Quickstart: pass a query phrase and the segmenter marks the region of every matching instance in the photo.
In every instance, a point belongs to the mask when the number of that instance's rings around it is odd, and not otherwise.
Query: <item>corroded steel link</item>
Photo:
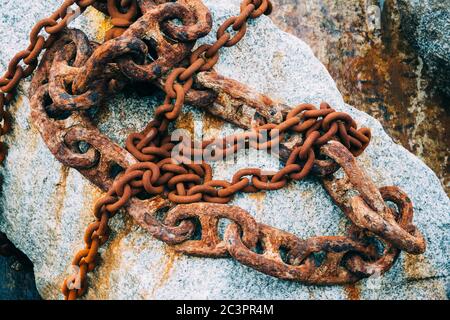
[[[94,0],[83,0],[79,1],[73,0],[66,0],[50,17],[40,20],[33,28],[30,34],[30,45],[24,50],[19,52],[11,59],[6,72],[0,79],[0,137],[9,132],[11,125],[11,115],[6,109],[6,105],[12,101],[14,96],[14,90],[22,79],[31,75],[37,66],[37,60],[42,51],[49,47],[53,42],[55,35],[61,31],[67,24],[70,20],[75,18],[75,11],[69,9],[69,7],[76,3],[82,13],[84,11],[96,1]],[[0,164],[5,159],[7,151],[7,147],[4,142],[0,142]],[[44,30],[49,36],[46,38],[39,33]],[[22,65],[26,66],[25,69]]]
[[[178,2],[188,7],[194,14],[194,22],[189,24],[189,20],[183,21],[183,25],[179,25],[174,23],[169,20],[167,21],[163,21],[161,25],[163,32],[173,39],[183,42],[187,42],[194,41],[198,39],[207,35],[210,31],[212,27],[212,18],[209,9],[205,6],[201,0],[178,0]]]
[[[130,199],[129,205],[127,207],[127,211],[133,218],[140,225],[155,238],[168,244],[175,245],[184,242],[191,238],[195,230],[195,226],[192,221],[186,220],[181,221],[179,225],[175,226],[167,225],[157,217],[158,212],[166,208],[170,208],[172,205],[168,200],[158,196],[147,200],[139,200],[135,198]]]
[[[200,38],[209,32],[211,27],[210,23],[202,24],[202,27],[195,30],[189,30],[188,38],[192,40],[188,42],[177,42],[169,41],[161,29],[161,24],[165,21],[172,19],[180,19],[185,27],[195,24],[196,13],[193,9],[203,12],[206,8],[198,0],[194,0],[190,6],[183,4],[184,1],[165,3],[157,6],[153,6],[147,10],[143,10],[143,16],[133,23],[121,37],[136,37],[146,42],[149,47],[149,52],[154,51],[156,56],[145,57],[141,57],[136,61],[132,58],[120,60],[119,64],[122,71],[127,77],[135,81],[152,81],[166,73],[176,64],[180,62],[188,56],[194,44],[193,40]]]
[[[226,185],[222,183],[218,197],[224,197],[222,202],[226,203],[228,198],[238,192],[242,191],[253,192],[263,190],[275,190],[283,188],[287,183],[287,179],[301,180],[308,176],[315,164],[316,158],[313,148],[324,144],[331,140],[337,138],[344,142],[348,141],[348,135],[339,135],[338,127],[342,125],[343,129],[342,134],[351,128],[357,133],[355,121],[348,115],[334,110],[324,102],[319,110],[312,105],[300,105],[287,114],[285,122],[277,124],[271,124],[260,126],[252,131],[237,135],[227,137],[220,141],[204,141],[201,149],[192,148],[190,143],[183,143],[182,156],[187,154],[193,157],[203,155],[206,161],[213,161],[220,160],[250,146],[255,149],[268,149],[272,145],[280,141],[280,135],[290,130],[300,133],[305,131],[305,138],[301,145],[293,149],[286,162],[286,167],[270,175],[262,176],[258,168],[250,169],[254,173],[244,180],[240,179]],[[204,188],[194,195],[185,194],[187,189],[183,186],[183,194],[171,193],[170,200],[176,203],[190,203],[202,200],[205,201],[218,202],[217,196],[212,199],[206,194],[210,192],[208,188]],[[260,138],[260,130],[267,130],[271,133],[277,133],[271,135],[271,139],[267,141]],[[200,193],[204,193],[204,198],[200,197]],[[363,144],[367,145],[365,139]],[[362,142],[359,147],[363,146]]]
[[[131,0],[126,3],[122,1],[114,0],[107,0],[107,6],[108,12],[111,17],[111,22],[114,26],[119,27],[128,27],[134,22],[134,18],[138,15],[138,9],[139,11],[138,5],[136,0]]]
[[[153,188],[153,184],[159,179],[159,169],[154,163],[139,163],[133,156],[101,134],[82,113],[74,112],[54,118],[48,111],[53,109],[46,106],[52,103],[48,88],[49,84],[45,84],[51,73],[53,67],[51,63],[67,45],[76,44],[82,48],[70,49],[77,53],[72,57],[75,65],[82,64],[85,59],[85,43],[77,37],[77,31],[70,31],[62,34],[60,38],[45,55],[31,86],[31,92],[33,96],[31,101],[32,119],[50,150],[63,164],[73,167],[108,194],[97,202],[94,212],[96,220],[87,228],[85,238],[86,248],[79,252],[74,260],[73,264],[79,267],[79,272],[68,280],[64,288],[65,295],[72,298],[82,295],[85,288],[87,272],[92,271],[95,265],[91,260],[97,253],[98,247],[106,241],[108,232],[107,225],[109,219],[116,211],[125,205],[129,214],[145,229],[158,238],[169,243],[179,243],[189,238],[195,227],[188,221],[180,223],[178,227],[169,227],[164,225],[155,218],[156,212],[168,204],[167,200],[157,197],[147,200],[132,199],[127,206],[127,203],[139,187],[152,194],[162,193],[162,188]],[[73,281],[79,282],[79,290],[67,290],[74,287]]]
[[[89,57],[92,53],[92,49],[90,43],[85,34],[77,30],[69,30],[68,34],[73,43],[66,44],[60,51],[55,54],[49,75],[49,94],[52,101],[52,107],[54,112],[67,110],[68,111],[81,110],[88,109],[94,106],[100,105],[107,91],[107,83],[101,78],[91,83],[90,90],[78,95],[75,91],[71,94],[67,92],[67,88],[71,86],[74,81],[78,76],[80,69],[86,62]],[[71,65],[69,64],[73,59],[74,61]]]
[[[128,30],[115,37],[114,42],[108,41],[96,49],[94,53],[79,74],[73,85],[73,92],[84,93],[87,87],[93,80],[103,76],[102,72],[105,68],[106,63],[117,62],[123,74],[128,78],[135,81],[151,81],[159,77],[188,55],[193,45],[193,41],[207,34],[211,27],[211,19],[208,9],[198,0],[193,1],[180,1],[173,3],[146,6],[149,2],[141,2],[141,8],[143,15],[136,22],[130,23]],[[183,34],[183,37],[188,37],[189,43],[175,43],[169,41],[162,30],[162,25],[168,25],[170,19],[180,19],[184,25],[171,28]],[[113,12],[112,17],[122,14],[114,5],[120,5],[118,1],[108,1],[108,9]],[[117,32],[116,27],[111,32]],[[128,10],[126,15],[131,17]]]
[[[235,225],[230,225],[225,232],[225,240],[227,244],[228,251],[233,258],[245,265],[266,274],[282,279],[317,285],[344,284],[353,283],[362,279],[341,265],[346,254],[353,251],[370,256],[374,253],[359,243],[345,237],[319,237],[302,240],[290,233],[259,223],[259,240],[262,246],[262,253],[256,253],[244,244]],[[322,253],[326,256],[320,261],[316,261],[315,254]],[[287,251],[288,256],[295,257],[288,260],[281,255],[283,250]]]
[[[213,72],[200,72],[196,77],[196,85],[203,88],[209,92],[213,92],[217,96],[225,97],[219,103],[215,101],[207,105],[204,109],[212,114],[236,125],[244,129],[251,129],[267,123],[281,123],[289,111],[290,107],[278,102],[235,80],[224,77],[212,71]],[[200,47],[192,54],[198,54],[207,48]],[[190,104],[197,105],[194,101],[189,101]]]
[[[219,223],[220,219],[227,219],[235,223],[242,235],[242,240],[245,245],[252,248],[256,245],[258,238],[258,227],[254,219],[244,210],[238,207],[234,207],[207,203],[194,203],[196,204],[178,205],[169,211],[165,220],[165,224],[171,226],[177,226],[178,222],[196,218],[201,226],[201,239],[197,240],[189,240],[173,246],[175,250],[190,255],[210,257],[222,257],[226,256],[228,251],[225,241],[219,238]]]
[[[99,247],[107,241],[109,236],[108,222],[121,208],[125,208],[135,221],[156,238],[172,245],[185,241],[191,237],[195,229],[194,225],[189,221],[181,221],[179,225],[175,226],[168,226],[159,221],[157,217],[157,212],[169,206],[168,201],[160,197],[155,197],[148,200],[139,200],[133,197],[139,190],[132,186],[145,185],[145,181],[148,177],[149,181],[155,180],[158,176],[156,166],[152,163],[136,163],[128,168],[123,175],[118,176],[113,185],[104,196],[95,203],[94,214],[96,221],[90,224],[86,230],[84,238],[85,244],[85,248],[78,252],[72,262],[75,267],[75,272],[64,281],[62,288],[62,292],[66,299],[73,300],[83,295],[87,288],[87,274],[95,269],[98,252]],[[141,182],[135,179],[141,177]]]
[[[175,145],[170,143],[166,143],[161,147],[156,146],[159,141],[157,127],[148,128],[148,130],[146,133],[135,133],[129,135],[126,141],[126,146],[127,150],[131,153],[140,161],[156,161],[158,157],[163,157],[167,158],[170,156],[170,152]]]
[[[218,59],[218,52],[223,46],[228,47],[236,45],[242,39],[245,34],[247,26],[247,20],[261,16],[258,10],[264,9],[264,12],[270,13],[269,7],[271,7],[270,1],[266,0],[261,1],[257,0],[258,7],[254,3],[250,3],[244,7],[241,7],[241,15],[232,17],[225,21],[219,28],[217,32],[217,41],[213,44],[207,47],[200,47],[191,57],[190,66],[186,68],[176,69],[172,71],[165,86],[165,90],[168,97],[180,101],[180,97],[178,93],[175,89],[176,82],[180,82],[188,85],[185,89],[184,95],[188,92],[192,84],[192,76],[199,71],[207,71],[213,68]],[[162,117],[169,113],[168,121],[177,118],[182,109],[175,106],[169,112],[167,106],[164,105],[159,108],[158,116]],[[230,33],[226,31],[234,22],[238,22],[235,26],[240,28],[233,29],[238,32],[233,38]]]
[[[354,273],[361,274],[368,276],[375,274],[382,274],[388,271],[392,266],[398,257],[401,251],[388,241],[381,238],[377,238],[384,243],[384,248],[380,258],[379,258],[374,261],[368,261],[364,259],[359,255],[355,254],[346,261],[346,267]],[[401,228],[405,230],[416,230],[412,223],[413,223],[413,208],[412,203],[408,196],[401,190],[397,187],[390,186],[380,188],[379,190],[384,200],[392,202],[397,206],[397,214],[395,215],[395,219]],[[371,235],[355,226],[351,229],[351,237],[360,239],[362,241],[371,237]]]
[[[86,287],[86,274],[89,269],[92,269],[87,262],[83,260],[85,255],[90,257],[96,255],[98,246],[96,246],[97,242],[92,241],[90,245],[76,257],[77,261],[72,262],[76,265],[80,265],[80,262],[82,262],[79,275],[66,280],[63,286],[63,292],[66,298],[73,299],[82,295]],[[119,193],[123,192],[121,197],[115,204],[109,203],[105,208],[112,205],[114,206],[113,211],[111,207],[107,210],[114,212],[124,205],[129,200],[133,193],[137,193],[139,191],[130,187],[130,183],[139,175],[132,176],[130,181],[122,185],[124,187],[112,191],[115,187],[113,186],[106,197],[107,202],[114,201],[112,197],[113,192],[119,191]],[[141,71],[141,75],[145,78],[141,78],[137,80],[149,80],[148,72],[155,71],[155,69],[149,70],[136,65],[134,69],[133,66],[134,62],[123,60],[119,62],[119,64],[122,70],[131,70],[133,75],[139,74],[138,70]],[[176,99],[175,106],[171,108],[168,108],[165,114],[176,116],[179,114],[179,110],[184,101],[184,97],[185,93],[183,87],[174,85],[174,90],[178,91],[183,97]],[[167,120],[159,121],[158,133],[160,134],[165,131]],[[163,239],[165,239],[164,232],[161,232],[161,228],[157,228],[158,232],[154,231],[151,233]],[[182,190],[184,186],[180,179],[179,183],[172,182],[172,184],[176,186],[179,192],[183,192]],[[81,289],[75,290],[74,285],[74,281],[81,278]],[[139,26],[139,19],[127,32],[133,32],[129,30],[134,26],[143,27],[148,30],[149,26],[142,22],[142,26]],[[156,70],[156,76],[160,76],[163,71],[161,70]],[[144,134],[140,141],[145,140],[150,141],[154,139],[145,139],[146,135]],[[144,12],[144,17],[149,14],[150,11],[141,10]],[[174,4],[167,4],[167,7],[174,7]],[[142,144],[140,150],[143,150],[143,146],[148,147]],[[150,225],[155,219],[150,219]],[[174,178],[174,176],[167,181],[167,183]],[[102,218],[97,215],[97,220]],[[136,146],[136,150],[139,150],[139,146]],[[127,172],[123,175],[127,178]],[[152,79],[152,74],[150,74],[150,79]],[[171,99],[169,95],[167,99]],[[134,142],[132,138],[130,142]],[[174,108],[179,108],[174,111]],[[191,174],[194,178],[196,176]],[[125,71],[124,73],[129,76]],[[142,220],[142,214],[140,216]],[[163,17],[167,19],[168,17]],[[123,36],[127,33],[125,32]],[[173,16],[169,17],[173,18]]]
[[[250,179],[246,187],[242,185],[243,181],[239,181],[239,187],[234,187],[230,185],[221,185],[228,190],[224,192],[229,196],[229,191],[252,190],[272,190],[282,188],[287,182],[284,176],[288,174],[290,178],[300,180],[307,176],[314,167],[315,157],[312,149],[313,145],[322,145],[337,135],[355,153],[361,153],[370,140],[370,131],[364,129],[356,130],[356,123],[346,114],[336,112],[326,104],[322,104],[320,110],[311,109],[303,115],[307,121],[300,126],[301,118],[296,117],[302,110],[303,105],[294,109],[294,113],[288,114],[285,121],[275,126],[263,127],[259,128],[283,132],[294,126],[296,132],[306,132],[306,139],[301,148],[296,148],[288,159],[288,165],[293,164],[289,168],[274,175],[276,179],[268,182],[266,177],[262,180],[258,177],[252,177],[251,181],[255,186],[250,186]],[[186,94],[192,86],[194,74],[199,71],[206,71],[212,68],[218,59],[218,51],[221,47],[235,45],[245,34],[246,27],[245,23],[256,9],[255,4],[249,3],[241,8],[241,15],[227,20],[219,27],[217,35],[217,42],[210,46],[202,46],[192,54],[189,67],[174,69],[167,79],[164,87],[167,97],[163,105],[158,108],[155,113],[156,119],[163,119],[167,121],[172,121],[177,118],[180,113]],[[187,203],[199,201],[200,197],[199,193],[192,195],[186,194],[186,186],[180,184],[176,191],[170,194],[170,199],[177,203]],[[220,146],[215,149],[214,156],[210,160],[217,160],[239,151],[240,146],[246,146],[247,142],[238,140],[231,146]],[[252,147],[263,149],[280,141],[278,134],[273,140],[262,143],[253,143]],[[232,38],[226,31],[233,23],[233,29],[240,31]],[[190,150],[189,154],[195,155],[202,154],[204,150]],[[213,202],[221,201],[216,197],[211,197],[205,194],[202,199],[214,199]],[[349,130],[364,142],[361,142],[348,134]],[[265,12],[270,7],[259,2]],[[302,166],[296,164],[298,156],[299,161],[306,160]],[[202,192],[206,193],[210,192],[210,188],[203,187]],[[324,130],[323,134],[319,133],[319,129]],[[243,137],[243,141],[249,137]],[[207,61],[208,57],[213,59]],[[323,117],[322,121],[317,119]],[[175,102],[172,105],[172,98]],[[199,56],[204,53],[204,57]]]
[[[62,48],[73,58],[75,65],[82,64],[85,60],[87,50],[77,31],[71,31],[63,35],[55,44],[55,48],[47,51],[39,68],[37,74],[33,79],[31,86],[31,116],[33,121],[50,150],[60,162],[66,165],[76,168],[84,175],[98,186],[107,190],[113,183],[112,168],[126,168],[136,160],[128,152],[112,142],[98,131],[98,130],[83,113],[67,111],[63,113],[54,113],[61,110],[54,106],[50,90],[52,83],[52,74],[54,70],[50,61],[58,61],[58,48]],[[73,44],[77,42],[80,47],[69,49],[65,43]],[[74,105],[80,104],[80,100],[75,100]]]
[[[96,265],[95,260],[98,254],[99,247],[107,241],[109,233],[107,224],[110,218],[114,216],[122,205],[130,199],[132,195],[131,187],[128,186],[122,195],[118,199],[113,188],[110,189],[107,194],[96,203],[95,213],[97,221],[88,226],[84,237],[85,245],[85,249],[80,250],[73,259],[72,264],[75,268],[74,274],[65,280],[62,287],[63,295],[70,300],[75,299],[83,295],[87,288],[87,273],[94,270]]]
[[[336,182],[332,183],[325,183],[326,188],[335,200],[345,202],[346,206],[343,211],[354,224],[362,229],[367,230],[384,239],[398,248],[412,254],[420,254],[424,252],[426,248],[425,240],[422,234],[414,227],[410,221],[408,225],[404,226],[395,221],[395,218],[385,202],[382,195],[374,184],[357,164],[356,160],[348,150],[341,144],[333,141],[322,147],[321,151],[326,155],[335,160],[343,169],[348,178],[348,182],[344,185],[343,181],[339,184],[339,188],[336,188]],[[394,194],[389,196],[387,193],[387,198],[402,200]],[[410,203],[410,199],[406,198],[403,203]],[[410,212],[405,216],[410,219]],[[354,194],[354,189],[358,192],[356,196]]]
[[[290,233],[261,224],[257,225],[249,213],[239,208],[227,205],[217,204],[197,203],[186,205],[178,205],[167,214],[166,223],[171,225],[176,223],[179,219],[199,218],[201,226],[202,239],[188,241],[174,246],[175,250],[191,255],[213,257],[223,257],[228,253],[240,262],[257,270],[275,277],[290,280],[301,281],[308,284],[344,284],[354,282],[362,278],[344,268],[341,263],[348,252],[356,252],[365,257],[375,257],[374,250],[358,242],[345,237],[317,237],[306,240],[302,240]],[[224,240],[218,239],[218,220],[221,218],[229,219],[235,222],[228,225],[225,232]],[[327,255],[318,267],[313,255],[323,252]],[[261,241],[263,253],[254,252],[257,241]],[[289,257],[289,261],[283,261],[282,250],[287,250],[285,260]]]
[[[137,56],[146,54],[147,47],[144,42],[137,38],[133,37],[119,37],[108,41],[96,48],[80,69],[76,70],[76,76],[72,83],[72,91],[76,94],[83,94],[94,84],[103,82],[112,78],[120,79],[121,73],[114,62],[125,55],[135,55]],[[100,90],[97,94],[101,94]]]
[[[10,92],[15,88],[22,77],[30,75],[37,66],[37,59],[39,55],[44,49],[49,47],[53,42],[55,34],[59,33],[62,29],[66,27],[68,22],[75,17],[75,11],[68,9],[75,3],[79,6],[81,11],[83,11],[95,1],[90,0],[88,1],[82,1],[66,0],[59,9],[56,10],[49,18],[43,19],[36,23],[30,34],[30,44],[28,48],[16,54],[11,60],[6,73],[0,78],[0,90],[5,93]],[[39,35],[44,30],[50,35],[47,39]],[[25,69],[19,64],[23,62],[28,67]]]
[[[114,0],[107,0],[106,5],[99,6],[99,10],[103,11],[104,9],[111,18],[111,23],[114,27],[106,32],[105,37],[105,41],[115,38],[123,34],[126,30],[136,19],[139,13],[139,9],[138,7],[137,0],[124,1]]]

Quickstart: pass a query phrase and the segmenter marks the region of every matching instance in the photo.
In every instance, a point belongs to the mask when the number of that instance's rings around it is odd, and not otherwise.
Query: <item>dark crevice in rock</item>
[[[0,300],[40,300],[41,298],[36,288],[32,262],[7,239],[6,235],[0,232]]]

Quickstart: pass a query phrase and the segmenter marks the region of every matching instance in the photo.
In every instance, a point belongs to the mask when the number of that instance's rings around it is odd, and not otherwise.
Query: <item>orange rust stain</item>
[[[208,113],[204,113],[203,116],[203,134],[207,136],[211,135],[213,137],[223,128],[224,122],[224,121]]]
[[[182,113],[179,117],[176,122],[176,126],[178,129],[182,129],[186,130],[190,133],[193,138],[194,134],[194,121],[193,114],[190,112],[186,113]]]
[[[61,166],[60,173],[60,179],[56,186],[54,193],[54,196],[53,196],[56,201],[55,210],[55,214],[57,221],[61,221],[61,217],[67,190],[66,189],[67,183],[67,179],[69,172],[70,168],[65,166]]]
[[[167,246],[165,248],[165,253],[167,257],[167,261],[160,281],[160,285],[161,285],[167,281],[173,268],[175,260],[181,256],[181,254],[173,249]]]
[[[165,256],[164,254],[165,265],[160,279],[156,285],[154,287],[152,291],[151,296],[153,296],[155,292],[158,288],[160,288],[168,281],[175,262],[181,255],[182,254],[178,252],[169,246],[164,246]]]
[[[419,279],[427,277],[432,275],[432,271],[430,269],[430,265],[428,264],[424,255],[414,255],[405,253],[404,258],[404,270],[408,279]]]
[[[133,219],[128,215],[123,215],[124,223],[124,227],[116,233],[112,234],[110,237],[111,241],[108,241],[104,247],[105,249],[101,257],[100,268],[97,268],[97,275],[95,275],[95,279],[92,279],[90,283],[92,290],[91,292],[95,292],[95,299],[110,299],[109,294],[111,287],[110,280],[109,280],[113,271],[119,269],[121,264],[120,261],[121,243],[124,237],[131,233],[134,225]]]
[[[99,11],[94,9],[94,8],[90,8],[85,12],[86,16],[92,20],[94,25],[96,29],[95,35],[96,39],[96,41],[101,42],[103,42],[106,32],[113,27],[112,23],[111,22],[111,18],[106,16],[102,13]]]
[[[249,196],[250,199],[255,200],[256,204],[256,211],[259,215],[260,214],[263,212],[264,207],[263,202],[266,197],[266,193],[264,192],[258,192],[256,193],[250,193]]]
[[[109,293],[111,288],[110,283],[110,276],[113,270],[119,269],[120,265],[120,261],[118,257],[120,256],[120,247],[122,239],[131,232],[134,224],[133,219],[129,215],[124,215],[124,227],[116,233],[111,234],[110,239],[113,239],[103,246],[104,250],[101,255],[100,259],[96,260],[100,263],[94,272],[90,273],[89,286],[87,293],[86,299],[110,299]],[[62,283],[68,274],[64,273],[59,276],[57,283]],[[49,292],[48,297],[59,298],[60,296],[54,297],[50,294],[54,292],[54,288],[52,287]],[[48,296],[44,294],[44,298]]]
[[[94,203],[96,200],[101,198],[104,194],[100,189],[93,185],[89,184],[85,184],[83,188],[83,192],[82,196],[83,202],[83,210],[89,218],[93,217],[93,213]]]
[[[264,192],[259,192],[255,193],[251,193],[249,194],[249,198],[252,199],[257,200],[259,202],[263,201],[265,199],[266,195],[266,193]]]
[[[91,275],[89,285],[91,289],[87,292],[88,296],[85,298],[105,299],[105,300],[110,298],[109,293],[111,288],[109,280],[112,272],[120,268],[120,261],[121,243],[124,237],[125,237],[132,232],[134,224],[132,217],[127,214],[125,214],[118,217],[124,221],[124,226],[116,232],[113,231],[109,238],[110,240],[102,247],[103,249],[99,261],[99,265]],[[94,203],[105,194],[102,190],[90,184],[85,184],[82,192],[83,204],[83,208],[82,210],[85,215],[86,227],[89,222],[93,221],[93,211]]]
[[[346,293],[348,301],[349,300],[360,300],[361,298],[361,291],[360,287],[356,284],[352,284],[344,286],[344,290]]]

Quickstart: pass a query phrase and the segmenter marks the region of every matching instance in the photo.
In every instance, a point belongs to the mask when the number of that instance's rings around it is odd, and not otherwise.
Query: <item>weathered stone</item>
[[[168,247],[152,238],[125,214],[117,215],[112,222],[113,233],[109,242],[101,251],[102,257],[101,265],[90,277],[91,288],[85,298],[134,299],[221,299],[351,299],[355,298],[400,299],[445,298],[449,271],[448,260],[449,253],[448,238],[450,203],[435,174],[419,160],[403,148],[393,143],[376,120],[346,104],[323,65],[315,58],[310,48],[300,40],[279,30],[269,19],[264,17],[250,24],[246,38],[236,47],[224,50],[217,68],[218,72],[252,86],[259,91],[292,106],[302,102],[319,103],[324,100],[339,110],[345,110],[353,115],[360,125],[371,127],[374,137],[371,145],[359,160],[378,186],[398,185],[410,195],[415,207],[414,222],[424,234],[428,243],[427,252],[421,256],[411,256],[403,253],[391,271],[379,279],[366,280],[355,286],[308,287],[300,284],[278,280],[251,270],[229,259],[211,259],[180,256]],[[28,255],[35,265],[37,287],[44,299],[61,298],[59,288],[69,269],[71,259],[77,250],[81,248],[84,229],[92,219],[91,212],[94,201],[102,194],[75,170],[64,168],[53,158],[30,121],[29,99],[25,95],[29,82],[20,88],[20,99],[11,107],[15,118],[14,131],[6,139],[11,148],[1,173],[4,178],[1,200],[0,227],[16,245]],[[247,210],[259,221],[292,232],[301,237],[344,234],[346,220],[316,179],[310,178],[302,182],[289,184],[283,191],[237,196],[233,203]],[[98,125],[103,132],[122,144],[128,133],[141,129],[152,116],[154,107],[161,101],[158,97],[140,97],[132,93],[125,93],[114,98],[98,116]],[[0,3],[0,11],[8,13],[5,21],[16,26],[14,34],[0,27],[0,37],[6,50],[0,57],[3,67],[14,51],[26,45],[26,36],[33,22],[50,8],[55,8],[59,1],[40,1],[40,6],[32,7],[27,3],[8,1]],[[207,137],[228,134],[238,129],[187,106],[177,126],[186,128],[201,127]],[[238,12],[239,0],[223,1],[208,0],[204,1],[212,11],[216,27],[227,17]],[[85,30],[101,30],[97,33],[90,31],[90,37],[101,37],[105,24],[99,14],[90,11],[75,24]],[[237,164],[215,163],[215,177],[229,179],[236,169],[249,165],[242,156]],[[275,160],[264,155],[260,157],[250,157],[254,166],[267,166]],[[212,32],[202,43],[212,41],[215,36]],[[13,20],[23,12],[27,12],[23,20]]]
[[[449,76],[450,72],[450,0],[426,0],[422,1],[406,0],[399,0],[399,5],[402,22],[402,27],[405,35],[418,51],[420,55],[424,60],[440,89],[450,96],[450,80]]]
[[[448,195],[450,195],[450,167],[448,130],[450,126],[449,101],[434,83],[434,74],[428,71],[424,61],[405,37],[404,26],[400,17],[405,15],[398,0],[390,0],[345,1],[339,0],[306,1],[300,0],[273,0],[274,10],[270,17],[281,29],[295,35],[307,43],[332,76],[346,103],[356,107],[379,120],[384,128],[393,140],[402,145],[421,159],[434,171],[441,180]]]

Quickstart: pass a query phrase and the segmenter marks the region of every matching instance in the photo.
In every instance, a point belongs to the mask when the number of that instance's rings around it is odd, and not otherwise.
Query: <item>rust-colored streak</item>
[[[92,9],[88,9],[86,12],[87,17],[92,20],[92,23],[96,29],[95,36],[97,42],[102,42],[105,37],[106,33],[112,28],[113,28],[113,24],[111,22],[111,18],[104,15],[104,14],[97,10]]]
[[[62,213],[63,207],[64,209],[64,203],[66,198],[67,188],[66,190],[67,183],[67,179],[69,172],[70,168],[62,165],[60,169],[60,179],[56,185],[56,188],[54,193],[54,197],[56,201],[55,210],[55,216],[57,220],[57,221],[61,221]]]
[[[255,201],[261,202],[265,199],[266,195],[266,193],[264,192],[259,192],[255,193],[249,194],[249,198],[252,199],[257,200]]]
[[[163,269],[161,277],[158,283],[154,289],[155,290],[158,288],[162,287],[169,279],[174,266],[175,261],[182,255],[178,252],[172,248],[168,246],[165,246],[164,248],[165,254],[165,265]]]
[[[360,288],[358,284],[350,284],[345,286],[344,285],[344,290],[347,296],[347,299],[350,300],[360,300],[361,298],[361,292]]]
[[[177,118],[176,125],[177,129],[183,129],[187,131],[192,136],[190,137],[194,137],[194,126],[195,128],[193,115],[190,111],[186,113],[181,113],[178,119]]]
[[[431,267],[423,255],[419,256],[405,253],[404,258],[404,266],[403,264],[404,269],[407,279],[411,280],[415,280],[433,276],[433,270],[430,271]]]
[[[323,285],[353,283],[378,271],[386,273],[396,260],[400,249],[416,254],[424,253],[426,243],[418,230],[412,225],[413,208],[408,196],[396,187],[377,188],[355,161],[371,142],[370,128],[360,128],[348,113],[337,111],[325,101],[318,106],[306,103],[290,108],[263,95],[243,84],[211,71],[219,58],[219,49],[236,45],[246,33],[248,20],[270,13],[272,8],[269,0],[243,1],[239,15],[225,20],[217,31],[217,41],[209,45],[201,45],[191,54],[195,41],[211,30],[210,13],[200,0],[156,1],[109,1],[95,2],[96,8],[111,16],[113,27],[106,35],[107,41],[102,44],[93,43],[81,30],[63,29],[44,56],[31,85],[31,118],[52,153],[66,166],[75,168],[106,193],[94,205],[94,221],[87,227],[83,238],[85,247],[77,253],[72,263],[80,269],[65,280],[62,293],[69,299],[81,297],[87,288],[87,274],[95,269],[100,248],[110,237],[109,220],[122,209],[128,210],[125,226],[110,244],[105,259],[110,261],[100,274],[105,273],[104,280],[117,271],[123,237],[131,231],[132,219],[154,237],[173,247],[165,253],[168,258],[155,291],[169,280],[177,255],[174,251],[197,256],[214,257],[232,257],[241,263],[266,274],[283,279]],[[238,192],[255,193],[284,188],[290,180],[301,181],[311,174],[326,176],[324,183],[332,196],[353,223],[346,236],[320,236],[302,239],[290,233],[257,222],[250,213],[238,207],[227,205]],[[101,134],[85,111],[102,105],[104,100],[134,81],[151,82],[162,82],[166,96],[163,104],[156,108],[154,120],[150,121],[144,130],[129,135],[123,148]],[[194,118],[192,113],[182,113],[191,88],[200,91],[195,95],[203,108],[209,99],[217,99],[206,109],[211,113],[249,130],[216,141],[204,140],[199,146],[186,139],[178,146],[171,142],[172,124],[194,135]],[[280,157],[287,164],[277,172],[267,173],[258,168],[244,168],[235,173],[230,181],[213,179],[213,169],[206,161],[220,160],[247,147],[262,150],[272,149],[286,137],[290,136]],[[20,52],[13,60],[5,77],[0,79],[1,90],[7,92],[23,74],[17,64],[24,56],[29,58],[31,52]],[[361,230],[371,231],[386,243],[385,253],[378,255]],[[348,183],[328,180],[338,168],[335,162],[344,169]],[[188,154],[203,155],[205,162],[196,165],[187,160]],[[109,282],[97,282],[97,289],[108,298]],[[208,130],[220,129],[222,124],[204,118]],[[221,218],[230,221],[222,238],[219,231]],[[398,206],[398,215],[394,215],[384,201],[391,201]],[[253,195],[261,212],[264,195]],[[46,22],[45,31],[60,28]],[[254,250],[259,242],[265,253],[261,254]],[[351,187],[358,191],[356,197],[347,192]],[[177,146],[185,147],[172,157]],[[319,151],[330,159],[321,160]],[[265,139],[264,131],[270,131],[269,139]],[[174,24],[168,20],[178,19],[180,23]],[[184,67],[174,67],[184,60]],[[368,73],[360,77],[367,82]],[[283,57],[277,54],[276,60],[281,61]],[[163,214],[165,207],[172,208]],[[360,296],[353,292],[350,297]]]
[[[224,122],[223,120],[219,118],[208,113],[204,113],[202,121],[203,121],[203,133],[205,137],[205,139],[212,138],[216,138],[221,129],[223,128]]]
[[[95,297],[95,299],[107,300],[111,298],[109,294],[111,293],[111,282],[110,280],[113,273],[120,269],[121,263],[121,256],[122,249],[121,247],[123,239],[132,232],[134,226],[133,219],[129,216],[123,215],[124,227],[113,233],[114,237],[112,241],[108,243],[108,245],[102,258],[103,261],[102,266],[98,271],[98,281],[93,281],[93,292],[100,295]]]
[[[256,209],[256,213],[258,214],[262,214],[264,209],[264,200],[266,197],[266,193],[264,192],[256,192],[258,193],[253,193],[249,194],[249,198],[253,200],[255,200]]]

